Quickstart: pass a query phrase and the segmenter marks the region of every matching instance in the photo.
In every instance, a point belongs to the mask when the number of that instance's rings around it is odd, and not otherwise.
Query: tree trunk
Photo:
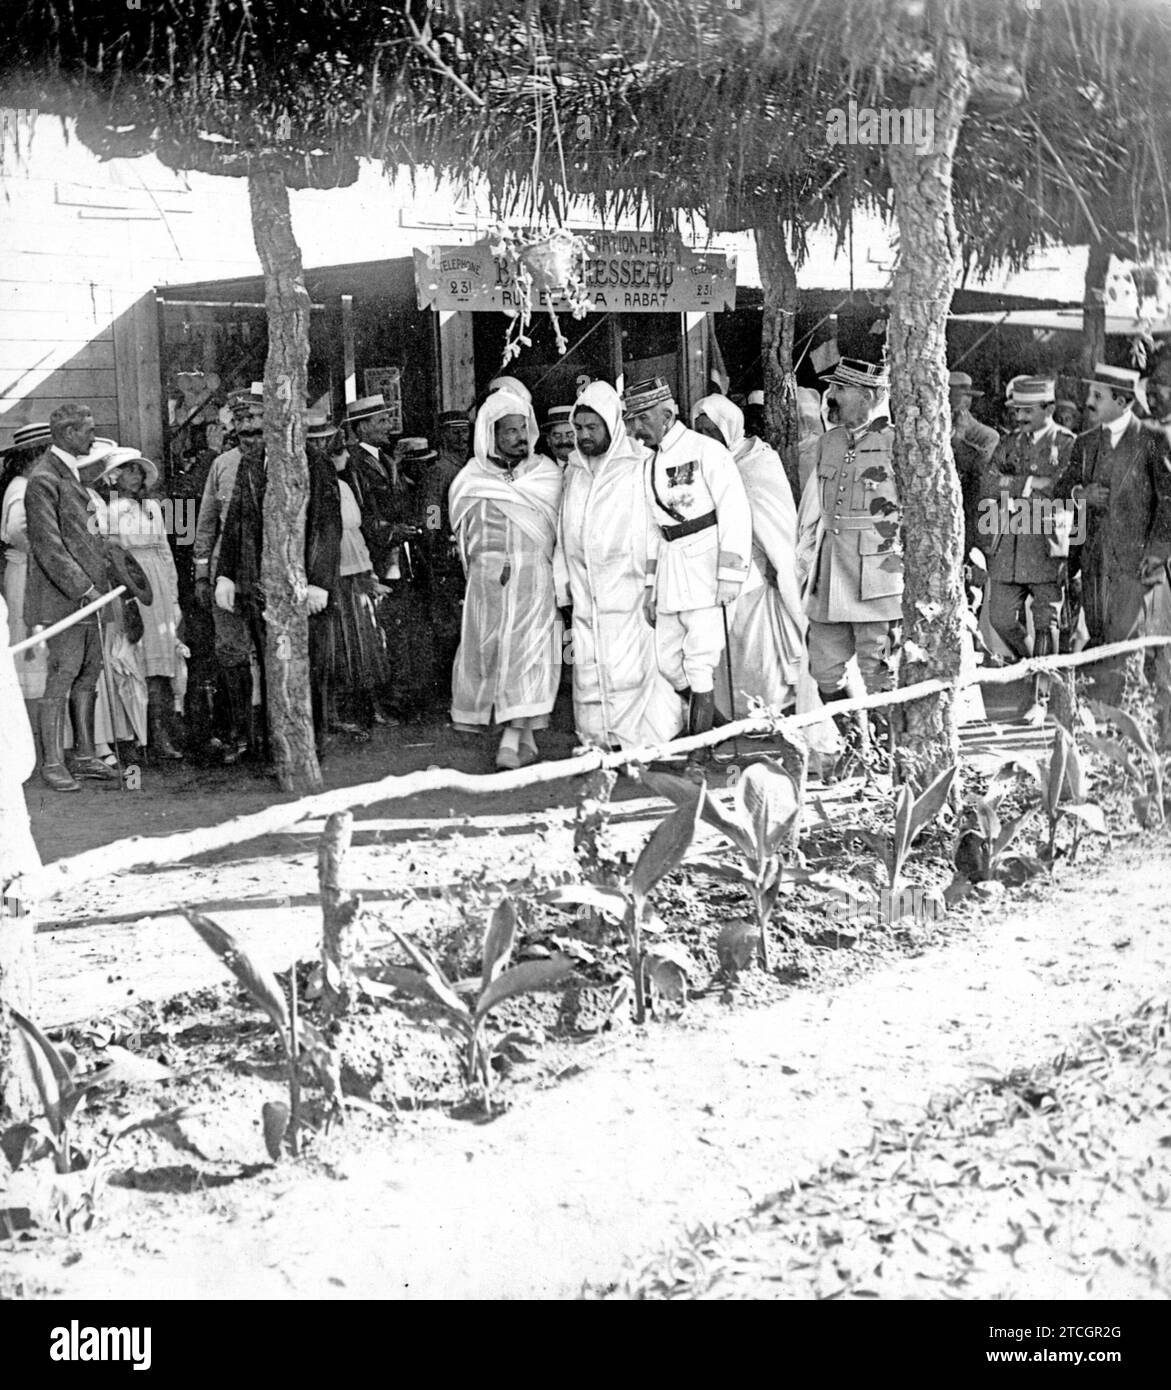
[[[362,902],[343,886],[344,862],[352,842],[353,814],[348,810],[331,814],[326,821],[318,848],[318,876],[323,918],[322,955],[323,981],[323,1007],[326,1017],[331,1020],[347,1015],[355,997],[354,960],[356,951],[355,930]]]
[[[35,903],[30,899],[22,877],[40,870],[40,860],[31,834],[22,782],[33,771],[34,748],[12,661],[6,651],[0,650],[0,711],[6,731],[0,742],[0,1118],[26,1118],[32,1111],[36,1094],[23,1059],[23,1052],[7,1013],[10,1006],[35,1021]],[[7,633],[7,610],[0,596],[0,633]]]
[[[304,793],[321,789],[322,780],[315,749],[310,697],[304,535],[308,496],[308,469],[304,447],[303,414],[306,399],[310,309],[299,248],[293,232],[287,186],[282,171],[261,165],[253,168],[248,179],[254,237],[264,271],[268,330],[264,415],[267,464],[262,563],[267,645],[265,661],[267,713],[274,764],[282,791]]]
[[[963,524],[960,486],[951,450],[946,345],[947,317],[959,269],[959,245],[952,208],[953,155],[970,91],[969,58],[963,43],[951,37],[940,48],[935,83],[912,92],[912,105],[934,110],[934,140],[925,153],[909,145],[891,145],[886,153],[894,194],[900,251],[893,282],[889,328],[892,421],[895,429],[894,462],[901,501],[904,549],[903,648],[900,666],[900,685],[931,679],[953,680],[959,675],[963,634],[961,564]],[[955,695],[947,693],[903,706],[905,722],[900,751],[900,771],[918,780],[936,775],[957,760],[959,745]]]
[[[1083,378],[1092,378],[1096,364],[1106,362],[1106,333],[1105,286],[1111,255],[1109,245],[1102,241],[1092,241],[1089,246],[1084,291],[1081,360],[1081,374]]]
[[[762,324],[762,359],[764,367],[765,416],[767,441],[780,455],[795,498],[800,499],[798,459],[798,420],[793,355],[795,323],[798,301],[796,272],[788,252],[783,222],[778,214],[754,228],[764,300]]]

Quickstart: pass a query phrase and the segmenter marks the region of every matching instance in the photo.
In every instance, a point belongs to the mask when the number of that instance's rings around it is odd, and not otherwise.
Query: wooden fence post
[[[331,814],[326,821],[318,848],[318,875],[323,918],[322,955],[323,977],[323,1007],[327,1018],[338,1018],[348,1013],[354,994],[353,961],[355,950],[354,929],[361,907],[361,899],[348,891],[342,884],[344,861],[352,841],[353,813],[347,810]]]

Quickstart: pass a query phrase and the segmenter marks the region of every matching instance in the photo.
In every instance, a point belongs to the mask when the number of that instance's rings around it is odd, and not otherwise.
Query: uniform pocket
[[[892,548],[883,550],[884,539],[875,531],[861,531],[859,537],[860,575],[861,583],[860,595],[863,600],[897,596],[903,592],[903,563],[901,550],[897,537]]]

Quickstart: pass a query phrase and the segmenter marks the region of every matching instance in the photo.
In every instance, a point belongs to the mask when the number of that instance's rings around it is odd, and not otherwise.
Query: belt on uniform
[[[715,510],[701,516],[686,520],[676,525],[665,525],[660,527],[663,537],[668,541],[673,541],[710,528],[717,525],[717,515]]]

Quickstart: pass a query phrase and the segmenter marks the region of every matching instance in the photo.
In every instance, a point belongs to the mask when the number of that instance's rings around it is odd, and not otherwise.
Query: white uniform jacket
[[[647,461],[645,473],[648,508],[652,523],[648,535],[647,586],[653,586],[658,610],[664,613],[684,612],[716,606],[719,581],[743,582],[748,572],[752,540],[751,511],[742,478],[730,452],[725,447],[675,421]]]

